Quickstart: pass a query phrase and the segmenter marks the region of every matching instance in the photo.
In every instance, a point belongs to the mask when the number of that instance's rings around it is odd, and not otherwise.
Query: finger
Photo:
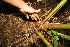
[[[23,13],[26,15],[26,18],[29,19],[28,13],[27,15],[24,11]]]
[[[33,20],[34,20],[33,16],[32,19]]]
[[[39,20],[39,16],[36,14],[33,15]]]
[[[33,13],[31,17],[32,18],[37,21],[37,19],[34,15]]]
[[[29,17],[30,16],[26,15],[26,18],[29,19]]]
[[[35,19],[31,16],[33,15],[28,15],[30,16],[33,21]]]
[[[35,21],[36,20],[37,22],[37,19],[33,13],[32,15]]]

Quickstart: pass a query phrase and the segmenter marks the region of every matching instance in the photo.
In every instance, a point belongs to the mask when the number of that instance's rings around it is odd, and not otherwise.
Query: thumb
[[[35,13],[37,13],[41,11],[41,9],[37,9],[39,10],[34,10]]]

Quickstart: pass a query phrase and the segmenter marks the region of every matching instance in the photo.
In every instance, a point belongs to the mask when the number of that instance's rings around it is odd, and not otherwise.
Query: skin
[[[28,20],[30,16],[32,19],[33,20],[37,20],[35,21],[39,20],[39,16],[36,14],[41,11],[39,10],[41,9],[36,10],[30,6],[29,6],[22,0],[4,0],[4,1],[9,3],[12,4],[12,5],[17,7],[21,9],[19,10],[26,15],[26,16]]]

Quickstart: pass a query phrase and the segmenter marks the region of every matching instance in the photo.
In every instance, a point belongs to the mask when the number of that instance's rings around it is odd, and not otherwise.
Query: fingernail
[[[36,19],[35,19],[36,21],[38,20]]]

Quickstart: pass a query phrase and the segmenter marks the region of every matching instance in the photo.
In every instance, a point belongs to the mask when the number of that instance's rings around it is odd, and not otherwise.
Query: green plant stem
[[[50,24],[46,26],[47,28],[52,29],[70,29],[70,24]]]
[[[64,39],[70,40],[70,36],[59,33],[53,33],[56,35],[60,36],[62,38],[66,38]]]
[[[43,41],[47,46],[48,47],[53,47],[44,37],[39,31],[34,31]]]
[[[64,39],[70,40],[70,36],[59,33],[57,31],[53,30],[51,30],[54,35],[57,35],[61,37],[62,38],[66,38]]]
[[[58,34],[54,34],[60,36],[62,38],[66,38],[64,39],[70,40],[70,36],[59,33],[56,33]]]
[[[47,20],[49,19],[57,13],[62,7],[63,5],[64,7],[64,4],[68,1],[66,0],[61,0],[61,2],[52,10],[53,11],[48,14],[48,16],[40,23],[43,23]]]

